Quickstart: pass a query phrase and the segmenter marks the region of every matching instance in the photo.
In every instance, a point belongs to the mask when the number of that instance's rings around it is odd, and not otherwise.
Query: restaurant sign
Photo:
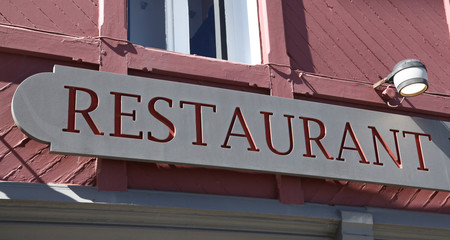
[[[394,114],[299,100],[288,99],[251,93],[168,81],[59,66],[54,66],[54,73],[40,73],[27,78],[16,90],[12,104],[12,113],[17,126],[30,137],[49,144],[51,153],[82,155],[125,160],[158,162],[275,173],[280,174],[348,180],[450,191],[449,171],[450,167],[450,122]]]

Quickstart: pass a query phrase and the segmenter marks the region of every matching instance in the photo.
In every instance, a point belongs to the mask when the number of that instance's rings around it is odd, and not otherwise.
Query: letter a
[[[365,156],[364,152],[363,152],[358,140],[355,135],[349,122],[347,122],[345,126],[344,134],[343,137],[339,153],[338,158],[335,159],[338,160],[343,161],[346,159],[342,158],[342,154],[344,149],[351,150],[357,150],[361,158],[360,163],[369,164],[371,163],[369,162],[368,162]],[[353,142],[355,146],[354,148],[352,147],[348,147],[344,146],[347,134],[348,133],[349,133]]]
[[[230,136],[245,137],[246,137],[251,147],[247,149],[250,151],[259,151],[259,150],[256,146],[252,136],[249,130],[241,111],[239,107],[236,107],[231,123],[228,130],[226,138],[223,145],[220,146],[223,148],[231,148],[231,146],[227,145]],[[232,130],[237,116],[241,125],[245,133],[245,134],[232,133]]]

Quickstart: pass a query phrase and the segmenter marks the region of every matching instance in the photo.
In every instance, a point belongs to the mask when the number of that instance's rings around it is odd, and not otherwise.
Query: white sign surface
[[[450,122],[419,118],[319,103],[295,100],[237,91],[87,70],[59,66],[55,66],[53,73],[42,73],[29,77],[17,88],[12,105],[12,113],[17,125],[30,137],[49,144],[51,152],[56,153],[93,156],[127,160],[160,162],[245,170],[396,185],[443,190],[450,190],[449,172],[450,168]]]

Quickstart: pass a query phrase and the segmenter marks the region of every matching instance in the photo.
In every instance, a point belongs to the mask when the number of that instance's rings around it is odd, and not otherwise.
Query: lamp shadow
[[[450,122],[444,123],[446,122],[435,120],[431,125],[429,119],[415,118],[414,117],[414,122],[421,128],[424,133],[433,133],[432,137],[432,141],[434,139],[438,139],[441,141],[433,141],[434,144],[444,153],[447,158],[447,162],[450,163]]]
[[[128,53],[137,54],[137,51],[135,47],[129,42],[117,43],[117,40],[112,40],[105,38],[101,38],[101,42],[105,44],[106,46],[112,50],[117,54],[123,57],[124,56]]]

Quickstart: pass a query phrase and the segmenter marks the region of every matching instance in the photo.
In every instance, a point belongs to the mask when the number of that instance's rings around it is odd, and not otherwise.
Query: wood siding
[[[398,113],[448,120],[450,115],[450,67],[450,50],[448,24],[442,0],[323,0],[259,0],[259,4],[268,4],[267,11],[276,11],[266,18],[271,24],[261,24],[267,27],[262,34],[270,35],[263,46],[264,64],[253,66],[147,48],[127,43],[124,39],[99,39],[99,3],[94,0],[29,0],[0,0],[0,107],[0,180],[5,181],[70,184],[96,186],[113,178],[124,180],[123,185],[129,189],[142,189],[281,199],[283,203],[301,204],[305,202],[335,205],[368,206],[445,213],[450,213],[450,193],[426,190],[333,180],[278,176],[272,174],[198,168],[160,164],[148,164],[124,162],[120,176],[109,174],[105,167],[106,178],[98,178],[97,159],[84,157],[49,154],[49,147],[26,137],[15,125],[11,115],[10,104],[15,88],[27,77],[40,72],[51,72],[54,63],[90,69],[118,69],[115,65],[105,66],[113,62],[120,65],[120,71],[128,69],[128,74],[205,85],[278,96],[304,99]],[[430,92],[444,95],[425,94],[405,101],[405,105],[395,109],[389,108],[370,86],[390,72],[395,63],[406,58],[418,58],[425,63],[429,71]],[[123,19],[122,15],[109,14],[107,29],[116,36],[123,36],[125,29],[114,22],[115,17]],[[298,72],[308,72],[364,82],[364,84],[326,79],[312,76],[299,77]],[[126,12],[121,6],[110,5],[111,13]],[[288,64],[297,71],[269,64]],[[287,52],[270,52],[279,49]]]

